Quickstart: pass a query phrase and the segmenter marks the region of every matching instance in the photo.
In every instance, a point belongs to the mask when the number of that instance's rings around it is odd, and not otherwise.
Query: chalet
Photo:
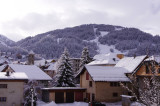
[[[121,100],[121,96],[119,95],[126,94],[130,93],[126,91],[120,86],[120,82],[126,84],[131,80],[127,79],[129,78],[123,74],[129,72],[126,69],[118,67],[108,66],[94,66],[86,65],[86,66],[82,68],[80,72],[78,73],[77,77],[80,76],[80,87],[82,88],[86,88],[86,92],[85,96],[88,102],[91,101],[108,102],[114,102],[119,101]]]
[[[27,83],[28,78],[26,74],[23,72],[12,73],[8,72],[7,73],[5,72],[0,72],[0,106],[20,106],[22,105],[24,100],[23,101],[24,85],[26,81]]]

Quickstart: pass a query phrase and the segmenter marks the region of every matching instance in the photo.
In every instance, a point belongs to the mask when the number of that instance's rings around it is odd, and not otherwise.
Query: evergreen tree
[[[25,97],[24,102],[24,106],[36,106],[37,96],[35,89],[34,83],[36,82],[33,81],[29,81],[27,85],[26,86],[25,90],[24,91],[24,99]]]
[[[57,76],[56,80],[57,78],[56,83],[56,87],[75,87],[74,79],[72,67],[70,63],[69,56],[67,49],[65,49],[59,60],[58,65],[58,72]]]
[[[80,62],[80,66],[79,67],[85,66],[84,65],[89,63],[90,61],[91,63],[91,57],[90,59],[88,48],[86,47],[84,47],[82,53],[81,59]]]

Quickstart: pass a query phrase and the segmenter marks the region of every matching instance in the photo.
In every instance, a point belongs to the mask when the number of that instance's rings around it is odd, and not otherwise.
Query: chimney
[[[124,58],[124,54],[117,54],[117,57],[120,59]]]
[[[136,58],[136,54],[134,54],[134,60]]]
[[[6,76],[10,76],[8,69],[6,72]]]

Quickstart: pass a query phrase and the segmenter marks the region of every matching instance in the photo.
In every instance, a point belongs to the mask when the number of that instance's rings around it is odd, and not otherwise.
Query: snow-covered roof
[[[45,71],[50,70],[56,70],[56,63],[50,63],[48,68],[44,70],[47,70]]]
[[[13,64],[9,64],[9,66],[12,70],[13,68],[13,71],[18,72],[25,72],[29,79],[30,80],[52,80],[51,77],[44,72],[38,67],[34,65],[23,65]]]
[[[94,81],[113,81],[111,82],[116,81],[129,81],[128,77],[124,74],[128,71],[125,69],[120,67],[104,66],[91,66],[87,65],[85,66],[87,70],[91,76]]]
[[[106,54],[102,54],[96,55],[92,58],[96,59],[87,65],[98,65],[103,64],[101,65],[106,64],[115,64],[120,60],[117,56],[117,54],[113,53],[110,53]]]
[[[129,72],[127,73],[132,73],[140,64],[147,56],[148,55],[146,55],[142,56],[130,57],[125,57],[118,62],[115,66],[116,67],[120,67],[124,68]]]
[[[1,66],[0,67],[0,72],[4,70],[4,68],[8,65],[5,64]]]
[[[80,89],[85,90],[87,88],[75,87],[51,87],[49,88],[41,88],[44,90],[65,90],[72,89],[72,90],[76,89]]]
[[[1,79],[6,80],[28,80],[28,79],[27,75],[23,72],[21,72],[9,73],[9,76],[6,76],[6,72],[0,72],[0,80],[3,80]]]
[[[153,55],[148,58],[144,60],[146,61],[150,61],[153,60],[159,63],[160,63],[160,56],[158,55]]]
[[[33,63],[37,66],[44,66],[46,64],[46,60],[44,59],[40,60],[33,61],[35,62]]]
[[[32,50],[28,53],[31,54],[35,54]]]

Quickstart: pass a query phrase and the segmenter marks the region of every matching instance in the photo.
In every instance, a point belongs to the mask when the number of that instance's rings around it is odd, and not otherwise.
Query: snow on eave
[[[6,76],[6,72],[0,72],[0,80],[28,80],[28,76],[23,72],[9,73],[9,76]]]
[[[128,98],[132,98],[136,96],[123,95],[119,95],[122,97]]]
[[[80,90],[78,89],[82,90],[86,90],[86,88],[76,87],[51,87],[49,88],[42,88],[42,90],[65,90],[72,89],[72,90],[76,89]]]

